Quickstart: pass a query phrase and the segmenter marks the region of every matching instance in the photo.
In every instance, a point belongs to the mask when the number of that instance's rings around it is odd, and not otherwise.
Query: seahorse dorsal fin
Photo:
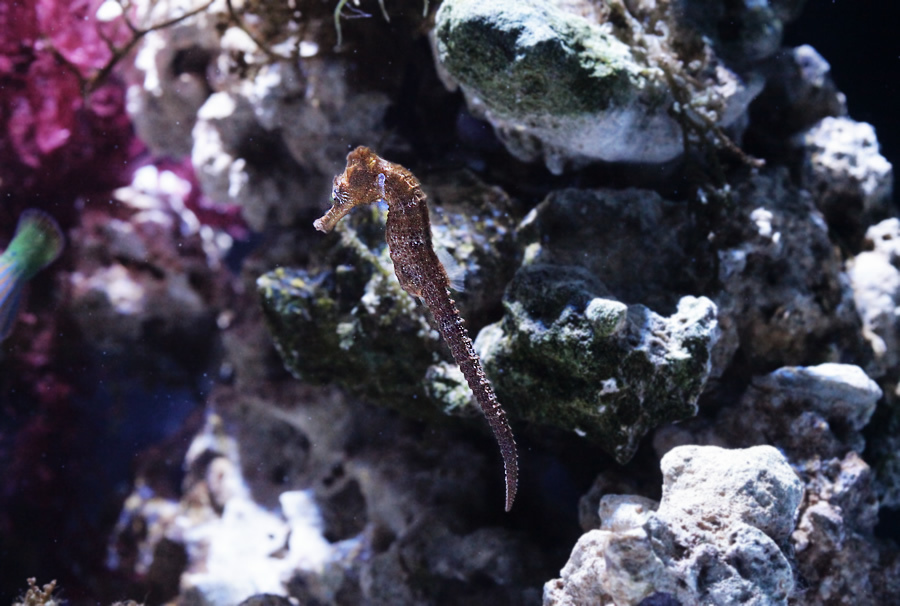
[[[439,244],[435,243],[434,246],[436,255],[443,266],[448,277],[451,289],[456,292],[465,292],[465,276],[466,270],[447,249]]]

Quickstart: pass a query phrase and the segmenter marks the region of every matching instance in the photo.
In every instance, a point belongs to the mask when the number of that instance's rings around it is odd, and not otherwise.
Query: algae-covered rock
[[[658,162],[670,160],[682,152],[681,129],[667,113],[670,100],[666,86],[649,76],[647,66],[638,62],[627,45],[586,18],[565,11],[552,3],[529,0],[446,0],[437,13],[435,30],[438,61],[454,80],[460,84],[470,104],[486,116],[513,154],[526,161],[543,156],[550,170],[560,173],[569,159]]]
[[[387,282],[394,277],[369,270],[373,275],[360,291],[355,283],[357,269],[345,267],[333,272],[311,276],[303,270],[280,268],[259,277],[257,284],[266,320],[286,367],[298,378],[321,384],[333,382],[372,401],[381,402],[396,408],[413,405],[418,413],[426,413],[425,407],[417,406],[416,398],[422,395],[421,380],[434,357],[436,339],[421,312],[410,314],[400,307],[407,295]]]
[[[551,237],[541,238],[547,247],[541,254],[532,250],[530,263],[520,268],[506,290],[503,321],[482,330],[477,340],[489,378],[512,416],[577,432],[601,443],[622,463],[631,458],[641,437],[653,427],[695,415],[697,399],[710,372],[710,350],[717,338],[716,306],[706,298],[684,297],[670,307],[675,311],[668,319],[641,305],[627,305],[617,300],[589,269],[565,262],[589,256],[588,266],[606,251],[568,255],[566,246]],[[370,400],[421,416],[431,416],[439,410],[460,415],[476,414],[462,376],[448,360],[436,332],[429,327],[426,312],[398,287],[376,222],[367,222],[365,212],[354,214],[360,231],[344,226],[343,245],[337,248],[355,255],[332,263],[338,269],[313,276],[302,271],[278,269],[263,276],[257,281],[268,323],[287,367],[296,375],[317,382],[332,381]],[[436,244],[446,243],[466,274],[481,289],[506,284],[511,260],[509,218],[492,203],[479,212],[455,212],[452,201],[445,200],[442,213],[434,213]],[[590,216],[591,223],[609,225],[601,216],[619,211],[644,218],[623,227],[629,235],[663,224],[660,207],[630,194],[618,205],[595,204]],[[526,229],[540,231],[557,222],[547,208]],[[478,316],[490,305],[483,297],[473,297],[463,311]],[[649,247],[645,254],[665,258],[666,245]],[[627,246],[610,251],[610,257],[625,259]],[[668,214],[682,216],[673,207]]]
[[[736,133],[745,125],[742,119],[749,104],[762,88],[764,79],[755,71],[734,72],[718,58],[707,37],[700,37],[695,26],[685,20],[685,9],[673,0],[649,3],[535,0],[445,0],[435,17],[434,46],[439,69],[448,87],[460,86],[472,113],[489,121],[511,154],[524,161],[542,160],[553,174],[594,162],[664,163],[684,152],[684,138],[703,146],[712,139],[723,140],[719,127],[737,126]]]
[[[499,398],[511,416],[572,431],[596,441],[623,463],[631,458],[641,437],[653,427],[694,416],[696,401],[710,372],[710,351],[718,337],[716,306],[706,298],[682,297],[682,293],[701,292],[699,276],[710,273],[703,259],[704,239],[697,237],[685,205],[666,201],[653,192],[632,189],[620,191],[567,189],[551,193],[520,225],[518,240],[525,248],[525,261],[505,291],[503,320],[482,330],[475,343]],[[426,390],[446,410],[461,414],[474,410],[461,377],[446,363],[429,368]]]
[[[488,375],[492,378],[497,393],[511,415],[543,425],[551,425],[571,430],[596,441],[622,464],[632,458],[641,437],[653,427],[694,416],[697,401],[710,371],[710,351],[717,338],[716,307],[708,298],[682,297],[675,314],[665,319],[642,305],[626,305],[610,298],[604,286],[583,268],[571,266],[527,265],[521,268],[507,290],[504,321],[483,329],[476,342]]]

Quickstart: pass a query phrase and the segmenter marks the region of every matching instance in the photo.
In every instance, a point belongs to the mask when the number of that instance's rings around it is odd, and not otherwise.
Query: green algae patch
[[[286,368],[296,377],[315,384],[333,383],[367,400],[418,416],[428,416],[436,411],[435,407],[421,406],[424,393],[421,380],[434,358],[434,345],[424,332],[431,332],[423,318],[393,313],[388,309],[393,303],[393,295],[388,292],[377,293],[378,289],[369,283],[363,292],[341,287],[353,283],[335,272],[326,272],[314,277],[299,269],[280,268],[262,275],[257,281],[257,288],[268,327]],[[344,273],[355,270],[343,267]]]
[[[443,4],[437,18],[438,53],[444,66],[462,84],[479,92],[486,104],[499,113],[551,111],[560,115],[589,113],[627,102],[646,84],[641,68],[634,60],[626,45],[583,18],[563,11],[549,4],[527,1],[508,1],[486,2],[475,0],[453,0]]]

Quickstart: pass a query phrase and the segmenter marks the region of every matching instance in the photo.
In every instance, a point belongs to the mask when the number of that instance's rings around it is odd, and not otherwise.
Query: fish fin
[[[0,341],[6,339],[12,331],[17,314],[23,288],[24,281],[13,263],[5,262],[5,257],[0,257],[4,262],[0,263]]]
[[[51,216],[44,212],[36,209],[26,209],[20,217],[15,235],[4,255],[13,261],[17,266],[22,279],[27,280],[56,259],[62,251],[64,244],[64,236],[58,224]]]
[[[439,260],[444,268],[449,280],[451,290],[458,292],[465,292],[465,267],[456,260],[446,248],[436,244],[434,247]]]

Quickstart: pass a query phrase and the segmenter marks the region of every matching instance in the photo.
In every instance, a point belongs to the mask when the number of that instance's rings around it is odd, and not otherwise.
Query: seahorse
[[[387,204],[386,238],[395,272],[401,286],[407,293],[424,301],[486,418],[500,449],[504,464],[505,478],[505,510],[510,511],[516,495],[518,471],[516,443],[505,412],[501,406],[486,375],[449,289],[449,278],[432,245],[430,218],[425,195],[417,178],[406,167],[384,160],[367,147],[361,146],[349,153],[345,170],[333,180],[333,204],[326,214],[313,223],[317,231],[328,232],[354,207],[384,200]]]

